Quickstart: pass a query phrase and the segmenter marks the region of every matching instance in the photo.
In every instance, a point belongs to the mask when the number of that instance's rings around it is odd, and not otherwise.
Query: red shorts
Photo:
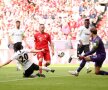
[[[38,59],[42,58],[46,61],[50,61],[51,60],[50,53],[49,51],[45,51],[43,52],[37,52],[37,59],[40,60]]]

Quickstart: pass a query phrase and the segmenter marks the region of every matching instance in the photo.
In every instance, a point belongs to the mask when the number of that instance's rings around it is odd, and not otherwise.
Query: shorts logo
[[[97,55],[94,55],[96,56],[94,56],[92,57],[97,58]]]

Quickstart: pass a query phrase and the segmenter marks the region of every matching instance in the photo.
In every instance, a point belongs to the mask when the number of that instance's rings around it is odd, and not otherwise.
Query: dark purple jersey
[[[96,38],[92,40],[93,47],[92,47],[91,51],[87,52],[85,55],[85,56],[90,55],[94,53],[96,53],[97,56],[98,54],[101,55],[101,56],[106,58],[106,53],[104,45],[102,40],[98,35]]]

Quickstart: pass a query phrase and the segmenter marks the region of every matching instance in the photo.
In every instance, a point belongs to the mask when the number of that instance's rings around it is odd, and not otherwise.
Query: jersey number
[[[23,64],[25,62],[28,60],[28,55],[26,54],[22,55],[24,56],[19,56],[19,58]]]

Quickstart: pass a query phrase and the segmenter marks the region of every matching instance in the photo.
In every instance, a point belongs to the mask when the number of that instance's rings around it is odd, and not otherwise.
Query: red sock
[[[40,60],[39,65],[41,68],[42,66],[42,62]],[[42,74],[42,69],[41,70],[40,68],[39,73]]]

